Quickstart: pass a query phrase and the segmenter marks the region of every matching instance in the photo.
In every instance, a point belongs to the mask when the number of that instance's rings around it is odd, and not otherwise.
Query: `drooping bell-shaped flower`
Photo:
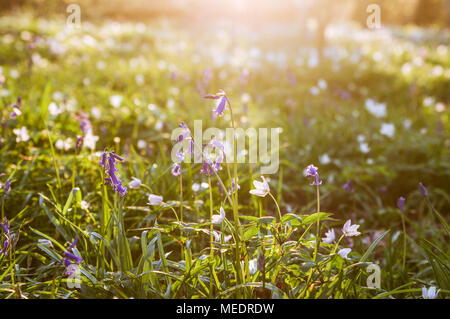
[[[309,185],[313,185],[317,186],[322,184],[322,181],[319,180],[318,169],[318,168],[311,164],[306,169],[306,177],[311,177],[314,179],[312,183]]]

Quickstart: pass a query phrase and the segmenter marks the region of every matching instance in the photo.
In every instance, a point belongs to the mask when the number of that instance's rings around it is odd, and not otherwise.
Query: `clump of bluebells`
[[[117,155],[112,152],[109,152],[105,150],[102,155],[99,165],[104,168],[107,176],[105,179],[106,183],[104,184],[110,184],[115,192],[117,192],[122,197],[127,194],[127,187],[124,187],[122,182],[119,178],[117,174],[118,170],[116,166],[117,161],[121,162],[125,162],[125,159]]]

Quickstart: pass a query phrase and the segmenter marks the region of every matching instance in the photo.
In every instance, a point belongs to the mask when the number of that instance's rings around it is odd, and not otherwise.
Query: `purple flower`
[[[189,148],[187,152],[189,154],[193,154],[194,152],[194,141],[190,130],[187,125],[183,122],[182,121],[179,125],[179,127],[186,129],[177,137],[176,141],[177,143],[182,141],[188,137],[190,137]]]
[[[70,276],[74,274],[78,268],[78,267],[82,260],[82,258],[73,254],[70,250],[73,250],[79,238],[75,238],[73,242],[71,243],[66,252],[64,252],[62,261],[66,268],[66,275]]]
[[[235,183],[236,182],[232,181],[231,186],[229,188],[229,195],[231,195],[231,193],[235,193],[236,189],[235,187]],[[240,189],[240,185],[239,184],[236,184],[237,186],[238,191]]]
[[[204,72],[204,76],[203,81],[204,85],[208,85],[210,81],[212,78],[213,74],[210,67],[209,67],[207,68],[206,68]]]
[[[343,189],[351,192],[353,191],[353,182],[350,178],[350,180],[348,180],[346,184],[343,187]]]
[[[86,134],[91,131],[92,131],[92,129],[90,121],[87,119],[82,119],[80,122],[80,128],[83,133]]]
[[[322,181],[319,180],[318,169],[318,168],[311,164],[306,169],[306,177],[313,177],[314,179],[312,183],[309,185],[313,185],[317,186],[322,184]]]
[[[350,97],[350,93],[346,91],[343,91],[341,95],[344,100],[348,100]]]
[[[214,95],[205,95],[204,98],[208,99],[212,99],[219,100],[219,101],[215,110],[212,110],[219,116],[223,116],[223,112],[226,110],[226,106],[227,102],[229,105],[230,103],[226,95],[225,91],[221,89],[219,92]]]
[[[72,245],[69,245],[68,249],[73,249],[76,245],[77,241],[78,243],[78,238],[76,237],[72,243],[70,244]]]
[[[420,181],[419,185],[419,189],[421,193],[424,197],[427,197],[428,195],[427,189],[424,186]]]
[[[107,154],[106,150],[102,153],[101,160],[99,163],[100,166],[102,167],[106,167],[106,164]]]
[[[82,258],[73,254],[74,253],[66,252],[64,254],[64,263],[66,266],[66,267],[70,265],[71,263],[71,261],[73,261],[78,264],[82,261]]]
[[[181,173],[181,165],[179,163],[175,163],[177,164],[174,164],[173,169],[172,167],[171,174],[174,176],[179,176]]]
[[[201,170],[200,171],[201,174],[206,174],[204,175],[208,176],[214,175],[214,170],[213,170],[211,165],[204,159],[203,162],[203,166]]]
[[[186,137],[191,135],[191,132],[187,125],[183,122],[181,122],[178,126],[185,129],[184,132],[177,137],[176,142],[180,142],[184,140]]]
[[[112,152],[106,152],[106,149],[102,155],[99,165],[105,168],[105,173],[109,176],[104,180],[113,187],[114,191],[119,193],[122,198],[127,192],[127,188],[122,186],[122,181],[115,175],[118,170],[115,165],[117,161],[123,162],[124,160],[123,158],[117,155]]]
[[[176,155],[177,158],[179,163],[181,163],[183,161],[184,157],[184,155],[182,151],[179,151]]]
[[[10,225],[9,221],[5,218],[4,223],[0,223],[0,225],[5,233],[5,234],[9,234],[10,232]]]
[[[18,97],[17,100],[16,104],[12,104],[12,108],[13,110],[10,114],[10,118],[13,119],[14,119],[22,114],[21,109],[22,105],[22,101],[21,97]]]
[[[179,151],[176,155],[178,162],[175,163],[171,171],[171,174],[175,176],[179,176],[181,173],[181,162],[183,161],[184,157],[184,153],[181,151]]]
[[[209,154],[204,154],[203,156],[209,158],[206,160],[204,160],[204,169],[205,167],[205,162],[208,162],[209,166],[216,172],[222,169],[221,164],[223,161],[225,156],[224,153],[224,145],[219,141],[218,141],[214,138],[212,138],[210,142],[206,144],[205,152],[210,151]],[[214,161],[210,158],[207,156],[211,155],[212,151],[214,151]]]
[[[7,255],[7,251],[10,243],[10,225],[9,221],[5,218],[3,223],[0,223],[1,228],[2,227],[4,234],[6,238],[3,244],[2,249],[0,252],[0,254]]]
[[[217,185],[221,196],[223,196],[223,188],[220,182],[217,182]]]
[[[3,197],[6,197],[10,191],[11,189],[11,179],[10,179],[6,180],[6,181],[4,185],[4,192]]]
[[[403,212],[404,211],[406,199],[404,197],[400,197],[397,201],[397,206],[399,209],[399,210]]]
[[[78,135],[76,136],[76,140],[75,147],[77,152],[79,152],[81,149],[83,145],[84,141],[84,136]]]

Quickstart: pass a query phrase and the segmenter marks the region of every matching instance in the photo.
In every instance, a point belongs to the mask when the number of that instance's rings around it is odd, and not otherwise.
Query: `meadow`
[[[383,28],[375,31],[343,23],[329,28],[323,56],[310,43],[302,30],[291,24],[268,24],[260,28],[225,22],[207,26],[160,19],[148,24],[104,20],[101,24],[84,21],[81,29],[68,28],[63,18],[44,19],[27,14],[0,16],[0,177],[1,215],[0,298],[293,298],[446,298],[450,296],[449,218],[450,202],[450,117],[450,59],[448,30],[408,27]],[[202,120],[203,128],[279,128],[279,166],[276,174],[260,174],[261,163],[239,163],[233,158],[198,163],[174,162],[170,152],[177,141],[190,144],[179,160],[204,143],[223,149],[223,143],[208,140],[196,141],[193,135],[194,120]],[[183,132],[174,139],[172,132],[178,128]],[[246,151],[235,156],[246,158]]]

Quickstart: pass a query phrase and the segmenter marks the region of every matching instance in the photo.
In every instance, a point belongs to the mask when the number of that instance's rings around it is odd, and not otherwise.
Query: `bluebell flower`
[[[174,176],[179,176],[181,173],[181,165],[179,163],[175,163],[171,171],[171,174]]]
[[[203,160],[202,169],[200,171],[201,174],[206,174],[204,175],[210,176],[214,175],[214,170],[212,169],[212,165],[208,163],[209,162],[205,159]]]
[[[73,254],[70,250],[74,249],[79,238],[75,238],[73,242],[68,247],[66,252],[64,252],[63,256],[64,256],[62,261],[66,268],[66,275],[70,276],[74,274],[78,268],[82,260],[82,258]]]
[[[236,192],[236,190],[235,183],[236,182],[232,181],[231,186],[229,188],[229,194],[231,197],[231,194]],[[238,184],[236,184],[237,186],[237,190],[241,189],[240,188],[240,185]]]
[[[219,116],[223,116],[223,112],[226,110],[226,106],[227,102],[230,106],[230,103],[228,99],[224,90],[220,89],[219,92],[214,95],[205,95],[204,98],[208,99],[212,99],[219,100],[217,106],[215,110],[212,110]]]
[[[353,191],[353,182],[350,178],[350,180],[348,180],[346,184],[343,187],[343,189],[351,192]]]
[[[314,179],[312,183],[309,185],[313,185],[317,186],[322,184],[322,181],[319,180],[318,169],[318,168],[311,164],[306,169],[306,177],[313,177]]]
[[[16,117],[21,115],[22,113],[21,109],[22,105],[22,101],[21,97],[18,97],[17,100],[18,101],[14,104],[12,104],[12,112],[10,113],[10,117],[11,119],[15,119]]]
[[[4,234],[6,238],[4,242],[3,243],[2,249],[0,252],[0,254],[7,255],[7,251],[9,247],[10,241],[10,225],[9,221],[5,218],[3,223],[0,223],[1,228],[2,227]]]
[[[399,210],[403,212],[404,211],[406,199],[404,197],[400,197],[397,201],[397,206],[399,209]]]
[[[11,183],[12,179],[7,179],[4,185],[4,192],[3,197],[6,197],[10,191],[11,189]]]
[[[115,165],[116,161],[123,162],[124,160],[123,158],[117,155],[112,152],[106,152],[106,149],[102,155],[99,165],[105,168],[105,173],[109,176],[105,178],[106,183],[111,185],[115,192],[118,192],[120,195],[122,197],[127,194],[127,188],[122,185],[122,181],[115,175],[118,170]]]
[[[421,193],[425,198],[426,196],[427,198],[428,194],[427,190],[422,183],[419,183],[419,189]]]

